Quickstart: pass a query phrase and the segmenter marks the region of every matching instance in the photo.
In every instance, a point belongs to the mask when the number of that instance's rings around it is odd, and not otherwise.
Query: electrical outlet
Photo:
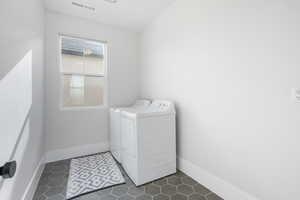
[[[293,88],[292,91],[292,100],[296,103],[300,103],[300,88]]]

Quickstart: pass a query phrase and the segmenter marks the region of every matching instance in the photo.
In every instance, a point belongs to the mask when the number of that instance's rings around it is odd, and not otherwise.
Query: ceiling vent
[[[95,11],[95,8],[91,6],[79,3],[75,2],[72,2],[72,5],[75,6],[86,9],[91,11]]]
[[[110,3],[117,3],[117,0],[103,0]]]

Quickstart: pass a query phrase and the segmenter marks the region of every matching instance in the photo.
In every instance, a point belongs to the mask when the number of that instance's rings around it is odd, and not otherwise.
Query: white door
[[[9,73],[4,77],[0,80],[0,142],[0,166],[2,166],[7,162],[12,160],[17,144],[19,138],[23,128],[24,128],[24,124],[31,107],[32,101],[32,53],[30,50]],[[0,176],[0,190],[2,185],[3,180]]]

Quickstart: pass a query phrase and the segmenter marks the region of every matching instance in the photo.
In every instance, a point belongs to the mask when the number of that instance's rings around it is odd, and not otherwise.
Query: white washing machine
[[[121,133],[121,110],[127,110],[140,109],[151,104],[151,101],[147,100],[137,100],[132,106],[128,107],[111,108],[110,111],[110,149],[113,155],[117,161],[121,163],[122,161],[121,156],[122,158]]]
[[[122,165],[129,176],[137,186],[150,182],[168,175],[176,173],[176,141],[175,108],[173,103],[168,101],[153,101],[149,107],[138,110],[125,110],[121,111],[122,146],[123,151],[122,154]]]

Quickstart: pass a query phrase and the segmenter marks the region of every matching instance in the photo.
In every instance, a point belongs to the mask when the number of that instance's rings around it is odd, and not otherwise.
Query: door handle
[[[1,167],[0,168],[0,176],[1,176],[5,179],[12,178],[15,174],[17,166],[17,165],[16,161],[12,161],[10,162],[4,163],[6,164]]]

